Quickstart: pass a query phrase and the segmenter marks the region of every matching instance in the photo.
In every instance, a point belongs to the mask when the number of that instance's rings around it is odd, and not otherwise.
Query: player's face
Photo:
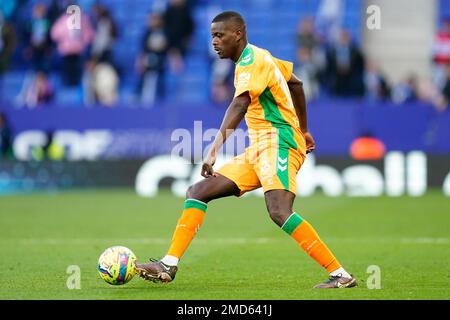
[[[238,36],[237,32],[232,30],[230,27],[230,25],[224,22],[216,22],[211,24],[211,28],[212,44],[214,49],[221,59],[231,58],[234,57],[236,51],[238,47]]]

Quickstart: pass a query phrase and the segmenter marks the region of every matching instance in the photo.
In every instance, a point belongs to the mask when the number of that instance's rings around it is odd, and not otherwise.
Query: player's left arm
[[[218,152],[229,136],[232,134],[244,117],[251,102],[251,99],[248,90],[233,99],[226,112],[221,125],[218,133],[208,153],[203,162],[201,173],[202,176],[206,178],[211,176],[215,176],[213,166],[216,160]]]
[[[294,73],[292,73],[291,77],[287,83],[289,88],[297,116],[300,122],[300,128],[303,133],[305,137],[306,143],[306,153],[309,153],[315,150],[315,142],[312,136],[308,130],[307,116],[306,105],[306,100],[302,81],[296,77]]]

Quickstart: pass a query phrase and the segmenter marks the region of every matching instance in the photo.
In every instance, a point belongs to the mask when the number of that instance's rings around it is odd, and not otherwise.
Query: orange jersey
[[[274,57],[267,50],[248,44],[242,53],[236,65],[234,84],[236,89],[235,94],[235,98],[245,92],[249,92],[251,103],[247,111],[245,118],[249,130],[251,146],[271,138],[276,134],[279,148],[295,149],[304,157],[306,153],[305,140],[299,126],[299,120],[296,113],[287,83],[292,76],[293,66],[291,62],[281,60]]]

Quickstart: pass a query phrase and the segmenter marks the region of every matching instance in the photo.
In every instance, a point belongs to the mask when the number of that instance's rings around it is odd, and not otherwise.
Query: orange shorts
[[[243,154],[237,156],[220,168],[217,172],[231,180],[237,185],[240,190],[240,196],[249,191],[255,190],[262,186],[264,192],[280,189],[289,191],[296,194],[297,190],[296,182],[298,172],[304,161],[304,156],[296,150],[289,148],[280,148],[275,144],[269,144],[265,146],[258,145],[248,147]]]

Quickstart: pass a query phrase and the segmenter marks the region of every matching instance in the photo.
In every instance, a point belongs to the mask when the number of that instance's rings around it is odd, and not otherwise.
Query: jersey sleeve
[[[278,67],[286,81],[288,81],[291,79],[293,71],[293,64],[292,62],[279,59],[273,57],[273,59],[277,67]]]
[[[264,90],[267,85],[267,78],[263,74],[264,70],[260,70],[255,62],[253,64],[245,66],[241,66],[239,65],[236,67],[234,84],[236,89],[234,96],[235,98],[243,93],[248,91],[251,98],[256,97],[260,95]]]

